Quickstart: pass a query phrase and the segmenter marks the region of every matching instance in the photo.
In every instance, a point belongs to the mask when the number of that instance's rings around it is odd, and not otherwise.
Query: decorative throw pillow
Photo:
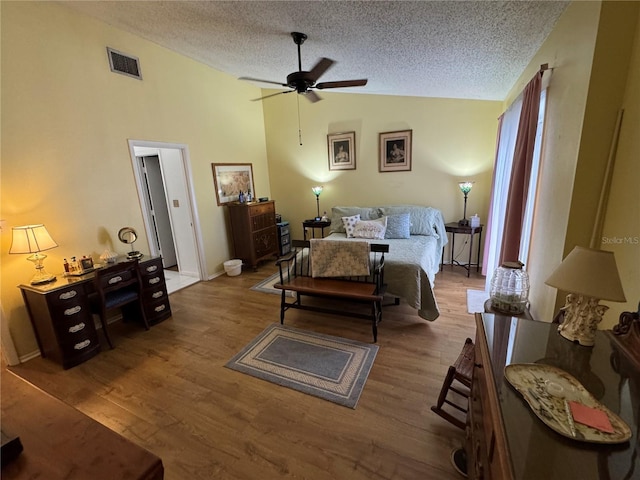
[[[361,220],[356,223],[353,233],[353,237],[357,238],[376,239],[384,239],[387,226],[387,217],[383,217],[379,219],[366,221]]]
[[[377,208],[369,207],[347,206],[334,206],[331,210],[331,218],[330,233],[345,233],[344,225],[340,218],[349,216],[360,215],[361,220],[369,220],[376,219],[381,217]]]
[[[390,215],[386,217],[387,221],[386,232],[384,238],[391,239],[405,239],[410,238],[410,227],[411,225],[409,212],[400,214]]]
[[[436,210],[431,207],[420,206],[416,205],[397,205],[395,206],[384,206],[379,209],[381,215],[390,215],[406,213],[410,213],[410,235],[435,235],[434,228]]]
[[[355,215],[341,218],[343,226],[348,238],[353,238],[353,234],[356,224],[356,223],[360,221],[360,215],[359,214]]]

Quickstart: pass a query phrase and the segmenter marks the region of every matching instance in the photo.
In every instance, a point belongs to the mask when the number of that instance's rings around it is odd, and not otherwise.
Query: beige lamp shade
[[[548,285],[564,291],[603,300],[622,302],[626,301],[613,252],[593,249],[576,246],[545,282]]]
[[[36,253],[54,248],[58,246],[56,242],[52,238],[43,224],[35,224],[31,225],[21,226],[12,228],[12,243],[9,252],[11,254],[21,254]]]

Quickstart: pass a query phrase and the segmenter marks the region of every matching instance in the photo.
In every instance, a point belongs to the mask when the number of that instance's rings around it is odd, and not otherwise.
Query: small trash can
[[[238,259],[233,259],[224,262],[224,269],[228,276],[235,276],[240,275],[242,268],[242,260]]]

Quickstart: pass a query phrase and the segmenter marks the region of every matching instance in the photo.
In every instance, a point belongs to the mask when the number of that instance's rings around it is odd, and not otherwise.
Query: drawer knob
[[[146,271],[149,273],[155,272],[158,268],[156,265],[154,265],[146,267]]]
[[[152,298],[156,299],[162,297],[164,293],[163,291],[157,291],[152,294]]]
[[[72,298],[76,296],[77,295],[77,291],[75,290],[69,290],[69,291],[62,293],[59,295],[59,299],[62,300],[67,300]]]
[[[149,280],[149,284],[153,285],[158,283],[162,280],[161,279],[160,277],[154,277],[150,279]]]
[[[154,308],[154,311],[160,313],[158,312],[162,312],[166,307],[167,306],[163,304]]]
[[[85,328],[85,324],[82,322],[79,323],[79,324],[69,327],[68,331],[71,333],[76,333],[84,329]]]
[[[65,316],[70,316],[79,313],[82,309],[83,308],[79,305],[77,305],[73,307],[65,310],[64,313]]]
[[[120,276],[118,275],[109,279],[108,282],[109,285],[113,285],[122,281],[124,279]]]
[[[89,339],[88,339],[74,345],[74,349],[79,350],[81,350],[89,346],[91,342]]]

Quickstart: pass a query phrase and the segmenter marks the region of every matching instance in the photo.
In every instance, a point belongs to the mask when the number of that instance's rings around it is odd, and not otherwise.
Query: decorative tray
[[[627,424],[618,416],[597,400],[586,390],[580,382],[568,373],[560,369],[549,365],[537,364],[512,364],[506,366],[504,374],[509,383],[522,395],[535,415],[549,427],[561,435],[578,441],[607,444],[623,443],[631,437],[631,431]],[[570,404],[587,410],[602,418],[606,415],[608,422],[604,419],[605,423],[610,423],[612,433],[575,421]]]

